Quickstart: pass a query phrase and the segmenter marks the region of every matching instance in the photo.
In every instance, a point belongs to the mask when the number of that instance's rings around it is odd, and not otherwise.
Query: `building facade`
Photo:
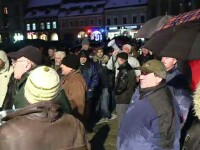
[[[105,36],[104,31],[104,16],[103,14],[106,1],[97,1],[95,2],[88,2],[72,3],[68,3],[64,4],[61,6],[61,10],[59,14],[59,18],[60,34],[62,40],[79,40],[79,41],[86,37],[87,37],[92,40],[101,41],[104,37]]]
[[[148,0],[148,19],[150,19],[159,16],[166,15],[178,15],[178,14],[182,13],[196,9],[200,8],[200,1],[198,0]]]
[[[24,24],[24,20],[25,10],[27,6],[28,0],[19,0],[15,1],[11,0],[1,0],[0,3],[0,11],[1,9],[0,16],[0,43],[4,44],[8,44],[11,42],[17,42],[15,41],[20,40],[24,39],[25,29]]]
[[[121,35],[128,36],[134,38],[134,36],[142,24],[148,20],[157,16],[168,14],[169,15],[177,15],[177,14],[195,9],[200,8],[200,0],[126,0],[86,0],[82,1],[78,0],[0,0],[0,42],[4,44],[24,39],[43,39],[47,41],[81,41],[83,37],[88,37],[93,40],[100,41],[106,38],[112,38]]]
[[[46,1],[42,0],[29,0],[29,3],[27,7],[27,12],[24,19],[25,21],[26,38],[29,39],[41,39],[47,41],[58,41],[59,39],[59,33],[58,20],[58,16],[60,9],[61,3],[62,5],[62,0],[56,0],[48,1],[48,4]]]
[[[112,1],[114,0],[109,0],[106,5],[104,10],[105,18],[105,23],[106,33],[108,38],[112,38],[116,36],[121,36],[119,35],[128,36],[134,38],[134,36],[137,32],[141,25],[146,21],[147,15],[147,0],[133,1],[129,0],[125,0],[125,1],[120,0]]]

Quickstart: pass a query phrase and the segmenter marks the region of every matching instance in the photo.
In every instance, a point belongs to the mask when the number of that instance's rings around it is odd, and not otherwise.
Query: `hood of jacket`
[[[106,64],[108,62],[109,58],[107,55],[105,55],[101,58],[99,58],[96,54],[94,57],[93,55],[93,60],[94,62],[101,61],[103,63],[101,64]]]
[[[3,67],[0,71],[0,74],[8,70],[9,70],[9,65],[10,67],[8,58],[5,52],[1,50],[0,51],[0,59],[5,63],[4,68]]]
[[[198,118],[200,121],[200,84],[198,85],[193,97],[194,108],[194,112],[195,114]]]
[[[31,118],[35,120],[45,121],[49,122],[53,122],[60,118],[63,112],[60,106],[56,104],[51,101],[46,101],[48,102],[41,102],[33,104],[30,105],[21,109],[20,109],[13,113],[11,113],[2,119],[2,121],[7,121],[12,119],[16,117],[27,115]]]

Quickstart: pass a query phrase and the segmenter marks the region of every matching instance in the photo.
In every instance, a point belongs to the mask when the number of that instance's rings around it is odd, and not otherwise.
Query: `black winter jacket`
[[[127,61],[125,62],[118,67],[119,72],[116,78],[115,87],[115,89],[116,103],[121,104],[129,104],[131,97],[135,90],[136,86],[136,77],[134,69],[130,66],[130,65]]]

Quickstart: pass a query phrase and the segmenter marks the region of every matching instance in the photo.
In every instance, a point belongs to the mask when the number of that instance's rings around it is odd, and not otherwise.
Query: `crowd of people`
[[[184,69],[178,64],[182,61],[175,58],[167,57],[158,58],[151,53],[148,49],[141,47],[141,54],[137,55],[133,51],[136,47],[127,43],[117,50],[113,49],[111,55],[107,55],[103,47],[99,46],[94,49],[90,48],[89,40],[86,37],[82,42],[82,47],[77,53],[67,53],[64,51],[58,50],[54,47],[49,47],[48,52],[48,57],[45,57],[39,48],[29,45],[17,51],[6,54],[3,50],[0,50],[0,108],[1,112],[0,141],[0,150],[7,150],[15,149],[24,150],[53,150],[60,149],[87,150],[91,149],[90,144],[87,138],[87,133],[93,131],[94,125],[108,122],[116,117],[119,128],[117,140],[117,149],[122,150],[143,150],[164,149],[179,150],[183,148],[185,150],[197,150],[200,146],[200,140],[198,132],[200,128],[200,104],[200,85],[197,89],[193,98],[190,86],[190,77]]]

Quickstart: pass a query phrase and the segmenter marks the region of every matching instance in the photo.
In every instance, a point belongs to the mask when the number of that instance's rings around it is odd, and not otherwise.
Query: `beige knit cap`
[[[59,94],[60,88],[60,80],[58,75],[56,71],[53,69],[49,67],[45,66],[41,66],[33,70],[30,74],[26,82],[25,87],[25,96],[29,103],[35,103],[43,101],[48,101],[53,99]]]

